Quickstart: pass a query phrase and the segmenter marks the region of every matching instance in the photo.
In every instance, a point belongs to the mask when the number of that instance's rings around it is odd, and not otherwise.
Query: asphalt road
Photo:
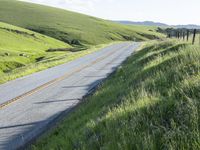
[[[0,85],[0,150],[4,149],[9,150],[16,149],[31,141],[31,140],[39,135],[63,113],[70,110],[80,102],[82,98],[90,92],[104,79],[111,73],[129,56],[130,56],[139,45],[138,43],[126,42],[125,43],[115,44],[106,48],[65,64],[21,78],[8,82],[5,84]]]

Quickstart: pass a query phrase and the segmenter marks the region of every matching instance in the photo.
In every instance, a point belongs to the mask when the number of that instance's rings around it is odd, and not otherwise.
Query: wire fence
[[[196,29],[171,29],[167,31],[167,37],[170,38],[174,38],[174,37],[180,40],[190,42],[194,45],[195,44],[199,44],[200,46],[200,30]]]

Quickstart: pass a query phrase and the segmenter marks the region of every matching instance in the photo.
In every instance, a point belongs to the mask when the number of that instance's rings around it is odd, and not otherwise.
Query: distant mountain
[[[152,26],[167,27],[169,27],[169,25],[163,23],[150,21],[139,22],[129,21],[115,21],[122,24],[131,25],[139,25]]]
[[[193,29],[200,29],[200,25],[191,24],[185,25],[170,25],[158,22],[148,21],[139,22],[129,21],[114,21],[122,24],[131,25],[138,25],[151,26],[166,27],[182,28]]]
[[[189,24],[187,25],[179,25],[173,26],[177,28],[181,28],[194,29],[200,29],[200,25]]]

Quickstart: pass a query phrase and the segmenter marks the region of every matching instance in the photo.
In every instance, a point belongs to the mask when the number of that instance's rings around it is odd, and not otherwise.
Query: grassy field
[[[89,97],[55,129],[40,139],[32,148],[33,150],[64,149],[102,149],[106,150],[137,149],[188,149],[200,149],[200,118],[199,120],[200,106],[199,102],[200,96],[200,47],[188,44],[170,40],[171,41],[161,41],[148,44],[128,59],[121,68],[104,83],[93,95]]]
[[[156,27],[152,27],[132,26],[128,26],[122,25],[96,18],[84,15],[77,13],[55,8],[51,7],[22,2],[14,0],[0,0],[0,20],[4,22],[32,30],[55,38],[70,44],[72,45],[75,44],[77,45],[84,44],[94,45],[108,43],[113,41],[130,40],[144,40],[157,38],[163,36],[162,34],[155,32]]]
[[[105,45],[90,46],[87,50],[74,52],[73,50],[77,50],[66,43],[60,41],[28,30],[11,25],[0,22],[0,84],[10,80],[42,70],[70,61],[77,58],[95,51],[96,50],[105,46]]]
[[[70,48],[71,46],[63,42],[57,40],[37,33],[24,29],[14,26],[0,22],[0,71],[0,75],[7,73],[16,68],[24,66],[28,64],[36,62],[43,58],[47,57],[47,53],[46,50],[54,48]]]

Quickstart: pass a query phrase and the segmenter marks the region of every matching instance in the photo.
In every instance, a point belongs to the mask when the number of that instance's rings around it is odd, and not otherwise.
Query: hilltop
[[[13,0],[0,0],[0,15],[1,21],[15,25],[41,33],[63,41],[72,45],[74,44],[78,45],[85,44],[93,45],[105,43],[108,43],[112,41],[135,40],[138,41],[158,38],[163,35],[156,32],[156,27],[145,27],[131,26],[131,27],[115,23],[101,19],[81,14],[61,9],[35,4]]]

